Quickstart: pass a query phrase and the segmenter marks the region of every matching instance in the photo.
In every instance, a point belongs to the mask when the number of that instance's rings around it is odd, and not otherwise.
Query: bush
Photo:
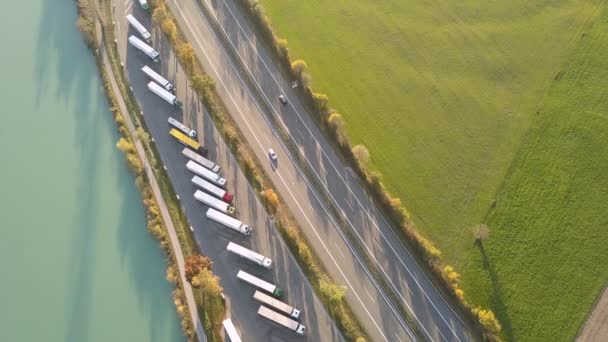
[[[357,145],[352,148],[352,152],[356,160],[361,168],[366,169],[369,162],[370,158],[369,152],[365,146],[361,144]],[[399,204],[401,203],[399,199]]]

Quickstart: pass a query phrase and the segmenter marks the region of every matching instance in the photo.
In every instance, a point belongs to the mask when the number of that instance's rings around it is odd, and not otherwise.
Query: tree
[[[343,144],[347,142],[346,129],[346,124],[344,120],[340,114],[336,112],[332,112],[328,119],[328,125],[332,128],[335,135],[339,143]]]
[[[212,270],[212,261],[208,257],[196,254],[198,255],[192,255],[186,258],[185,263],[185,276],[188,281],[192,284],[193,278],[199,274],[203,270]]]
[[[133,144],[129,141],[126,139],[121,137],[117,143],[116,145],[118,149],[125,153],[133,153],[135,152],[135,148]]]
[[[327,281],[321,280],[320,284],[320,288],[322,293],[328,299],[329,303],[334,305],[341,301],[345,295],[346,287],[344,286],[339,286],[333,283]]]
[[[190,43],[184,43],[179,45],[177,51],[178,57],[182,63],[183,63],[187,70],[188,74],[191,74],[194,65],[195,57],[194,49]]]
[[[328,106],[329,100],[327,95],[320,93],[313,93],[313,98],[318,110],[324,114],[328,111]]]
[[[166,19],[162,21],[161,28],[163,31],[168,37],[171,42],[175,42],[175,41],[177,37],[177,28],[173,19],[171,18],[166,18]]]
[[[158,6],[157,6],[152,15],[152,18],[155,23],[161,23],[166,19],[168,18],[168,13],[163,3],[159,2]]]
[[[368,150],[364,145],[360,144],[358,145],[357,145],[352,148],[352,152],[360,166],[364,168],[368,165],[370,159],[370,155]]]
[[[206,90],[213,90],[215,87],[215,81],[209,76],[205,74],[201,74],[197,73],[192,77],[192,87],[197,93],[201,94]]]
[[[473,227],[474,236],[476,241],[481,243],[489,238],[489,227],[485,224],[479,224]]]
[[[299,75],[307,69],[307,64],[304,60],[300,59],[297,59],[291,63],[291,68],[294,74]]]
[[[263,195],[266,200],[267,205],[271,214],[275,213],[279,204],[279,202],[277,194],[271,189],[268,189],[263,192]]]

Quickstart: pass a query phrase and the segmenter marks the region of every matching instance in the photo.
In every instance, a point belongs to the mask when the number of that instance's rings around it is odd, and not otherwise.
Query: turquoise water
[[[147,234],[141,201],[120,152],[114,147],[118,136],[106,103],[93,59],[85,47],[75,26],[76,14],[73,0],[29,0],[5,2],[0,13],[0,36],[3,46],[0,59],[0,94],[2,122],[0,126],[0,267],[2,274],[0,285],[0,341],[184,341],[171,297],[172,286],[165,280],[164,257],[156,242]]]

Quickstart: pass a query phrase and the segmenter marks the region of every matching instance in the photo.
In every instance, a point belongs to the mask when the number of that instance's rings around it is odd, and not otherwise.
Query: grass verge
[[[313,253],[292,216],[276,192],[273,184],[256,160],[249,146],[242,140],[240,132],[236,124],[228,114],[222,101],[216,92],[213,80],[205,74],[200,64],[195,57],[192,46],[187,42],[177,26],[173,17],[161,0],[153,2],[153,20],[158,23],[177,52],[178,58],[187,71],[193,88],[202,99],[210,114],[218,130],[235,156],[239,165],[266,207],[267,211],[276,218],[275,222],[281,234],[293,253],[319,297],[345,337],[350,341],[355,341],[359,342],[367,340],[367,336],[361,325],[356,319],[344,299],[344,288],[333,283]]]
[[[102,26],[102,36],[113,71],[130,115],[137,128],[136,135],[143,145],[151,167],[157,180],[177,234],[184,257],[196,255],[198,251],[185,216],[181,210],[167,175],[155,162],[158,158],[158,153],[151,143],[145,127],[139,115],[141,113],[126,81],[114,42],[113,28],[110,20],[103,20],[111,17],[111,1],[101,1],[103,15],[99,15],[93,4],[88,0],[76,0],[79,16],[77,24],[88,46],[94,52],[106,95],[121,137],[116,146],[124,152],[128,166],[134,174],[137,187],[140,191],[146,210],[148,231],[160,242],[161,247],[168,257],[167,266],[167,280],[175,284],[173,295],[174,303],[181,320],[182,330],[190,342],[196,340],[196,333],[189,316],[183,286],[174,255],[168,237],[167,229],[160,214],[160,210],[144,171],[144,168],[136,152],[133,137],[126,124],[125,119],[119,108],[113,89],[103,66],[103,58],[100,54],[95,26],[95,14],[97,14]],[[225,311],[224,302],[220,295],[221,290],[214,292],[205,291],[205,287],[192,286],[200,318],[203,323],[208,341],[221,341],[221,324]],[[215,303],[211,310],[206,310],[205,303]]]

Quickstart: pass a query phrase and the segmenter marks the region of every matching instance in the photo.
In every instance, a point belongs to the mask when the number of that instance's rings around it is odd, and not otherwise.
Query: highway
[[[340,158],[317,127],[291,87],[291,80],[285,79],[268,49],[253,32],[245,14],[232,2],[217,0],[205,3],[210,15],[203,12],[197,0],[167,0],[182,29],[193,45],[199,59],[217,83],[217,88],[240,128],[260,159],[264,161],[267,148],[272,146],[279,156],[279,168],[275,170],[265,164],[267,172],[272,175],[280,193],[296,216],[309,240],[335,279],[349,287],[347,298],[372,337],[378,341],[411,338],[411,332],[390,301],[361,263],[361,258],[351,248],[355,243],[364,247],[363,251],[372,262],[382,278],[396,295],[398,304],[405,308],[425,339],[433,341],[468,341],[474,339],[467,326],[451,308],[394,232],[389,222],[373,204],[347,166]],[[353,237],[347,237],[338,225],[339,220],[332,215],[304,172],[299,167],[274,126],[270,116],[275,117],[289,134],[287,138],[297,145],[316,178],[323,186],[333,205],[339,208],[346,223],[343,228]],[[288,106],[281,105],[277,98],[284,93],[289,100]]]
[[[133,0],[115,0],[113,10],[118,49],[130,83],[167,172],[195,234],[195,238],[203,254],[209,256],[214,261],[214,273],[220,277],[227,303],[228,312],[243,339],[249,341],[344,341],[342,335],[318,298],[268,216],[226,145],[219,135],[203,105],[188,87],[188,81],[168,43],[158,29],[152,30],[150,15],[137,6],[133,6]],[[208,157],[220,164],[222,174],[227,180],[227,189],[235,194],[234,204],[237,209],[238,218],[252,227],[254,232],[249,237],[228,229],[210,220],[205,217],[206,206],[194,199],[195,188],[191,182],[193,175],[185,167],[186,160],[181,154],[182,146],[167,134],[170,128],[166,121],[170,115],[199,131],[199,137],[208,151]],[[282,300],[302,311],[300,322],[306,326],[306,335],[302,337],[257,315],[258,304],[253,300],[253,288],[237,280],[236,275],[240,268],[281,287],[285,291]],[[127,43],[127,34],[137,34],[128,28],[124,15],[131,13],[152,32],[154,48],[161,54],[161,61],[157,66],[148,58]],[[152,67],[176,85],[178,98],[184,103],[183,111],[178,110],[162,100],[147,89],[148,80],[140,70],[145,65]],[[230,240],[273,259],[273,268],[268,270],[229,253],[225,249]]]

